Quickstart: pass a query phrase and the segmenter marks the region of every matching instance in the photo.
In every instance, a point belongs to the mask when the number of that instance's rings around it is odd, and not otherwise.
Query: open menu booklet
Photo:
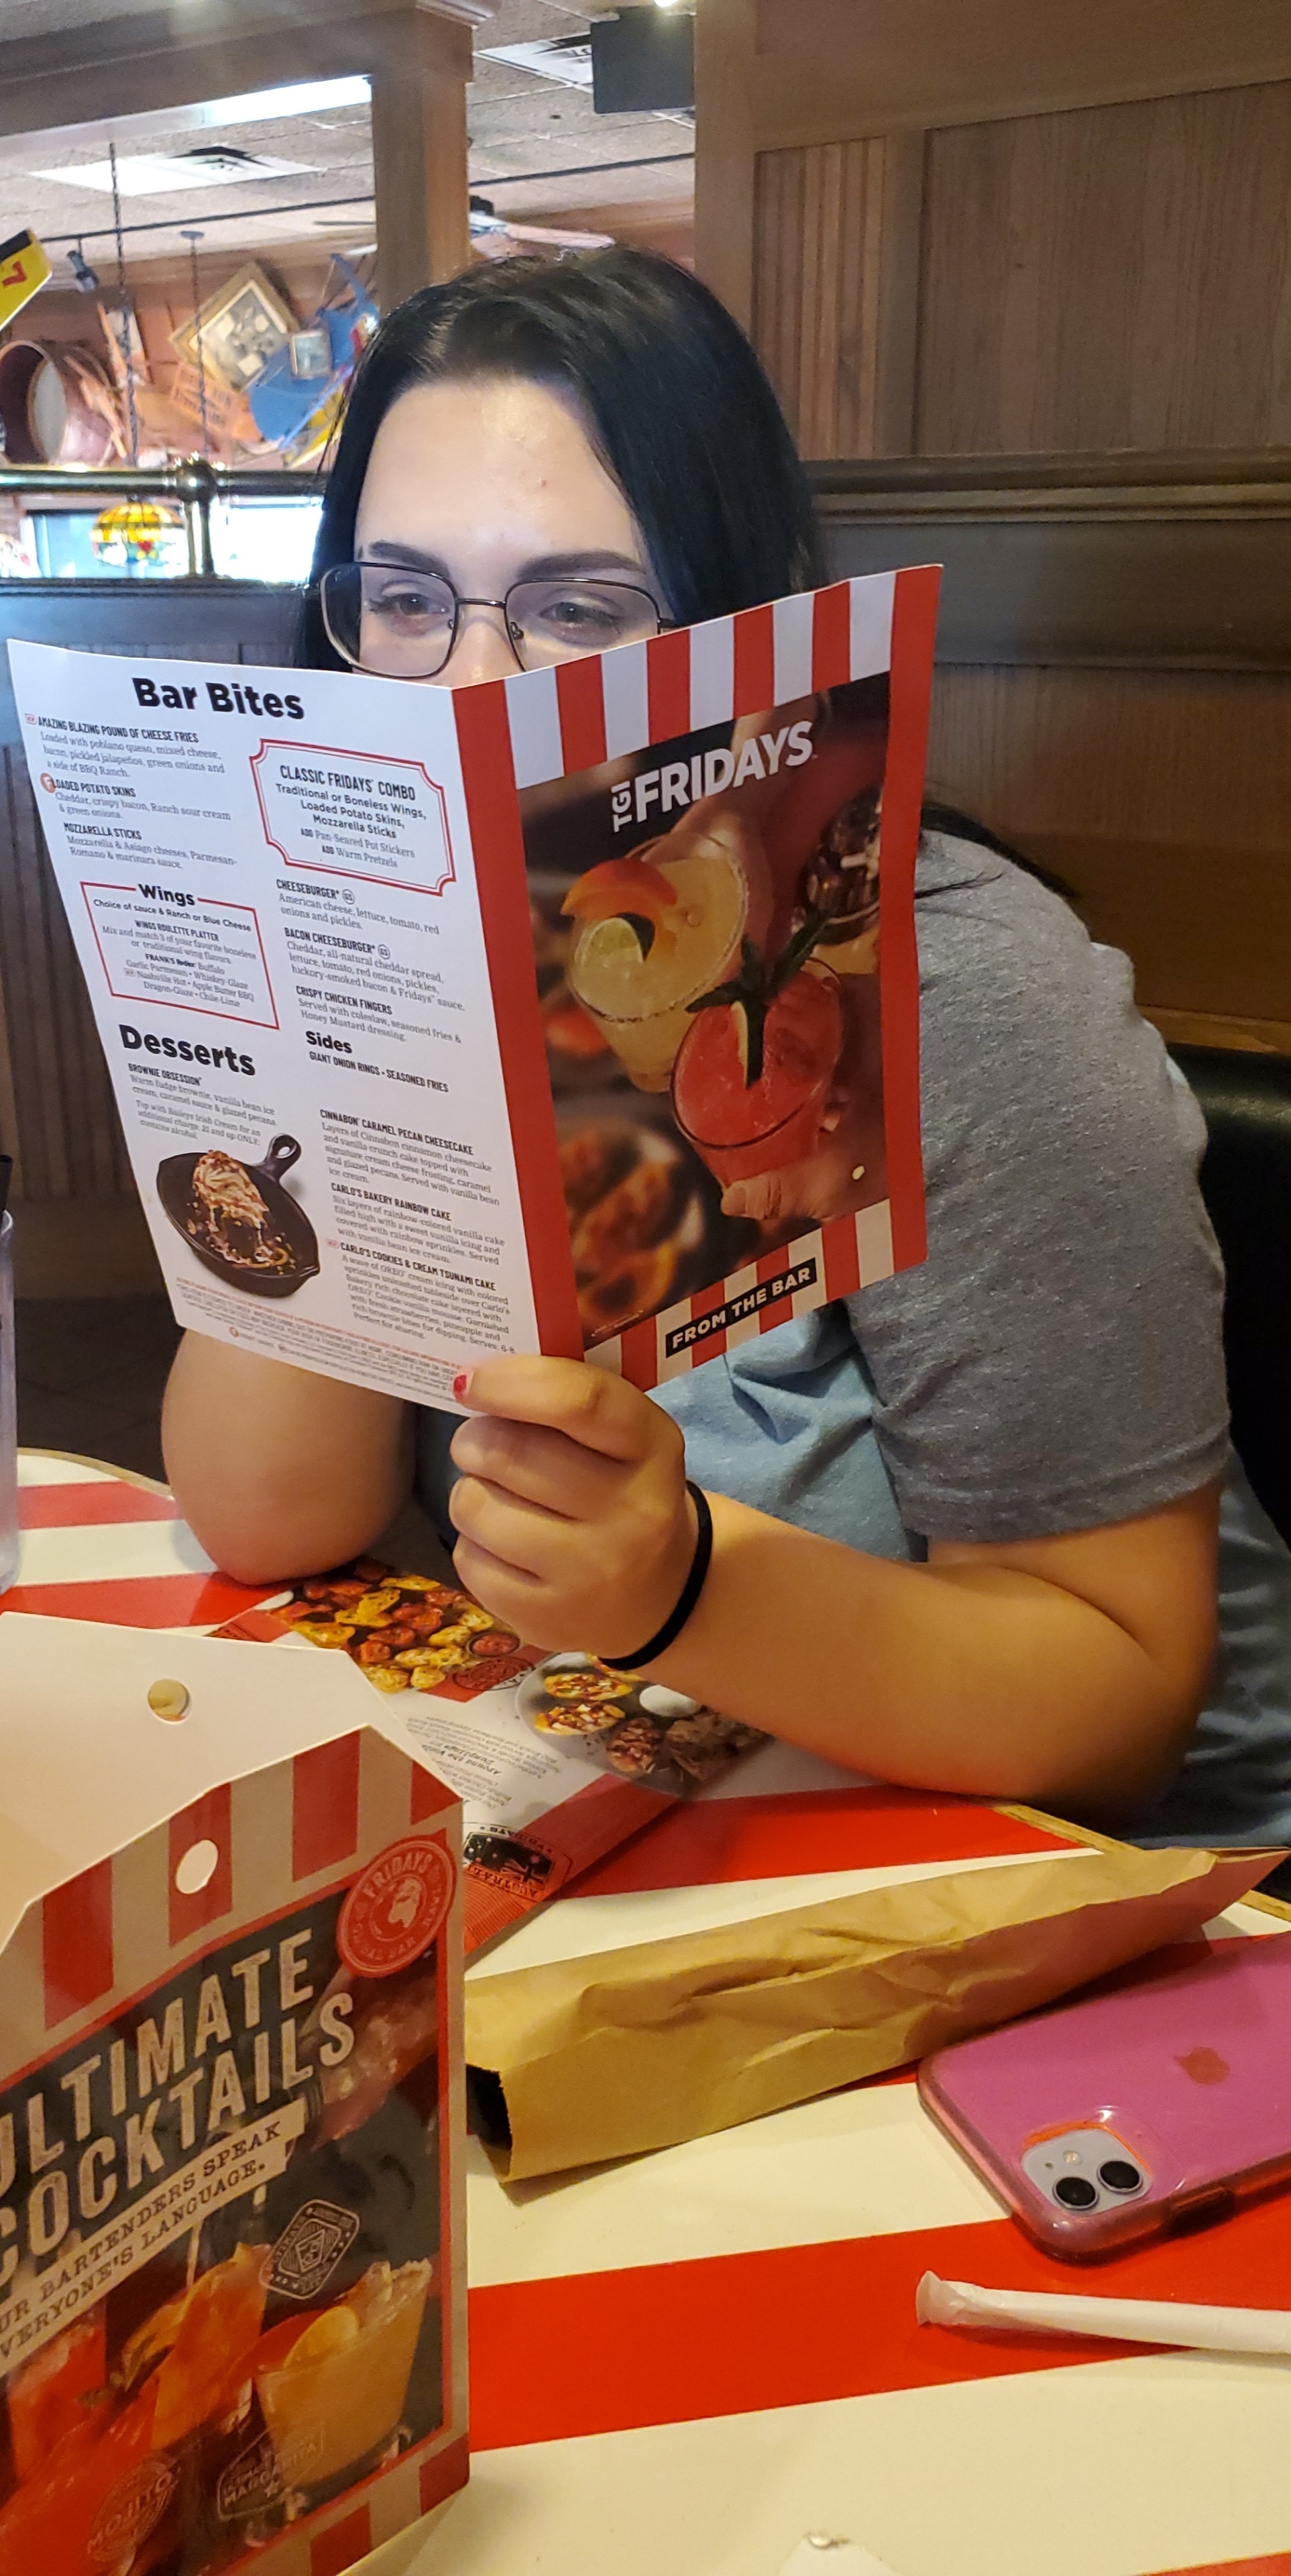
[[[922,569],[855,580],[615,650],[458,691],[332,671],[247,669],[11,645],[14,682],[36,800],[106,1054],[139,1190],[179,1323],[301,1367],[451,1411],[454,1374],[492,1352],[586,1355],[647,1387],[924,1256],[913,891],[938,575]]]

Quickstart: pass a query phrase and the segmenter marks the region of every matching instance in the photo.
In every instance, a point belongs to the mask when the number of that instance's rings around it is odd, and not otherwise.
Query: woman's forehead
[[[391,405],[374,440],[356,523],[357,547],[403,542],[436,556],[505,558],[600,548],[640,558],[640,547],[625,498],[596,455],[575,408],[552,389],[516,376],[412,386]]]

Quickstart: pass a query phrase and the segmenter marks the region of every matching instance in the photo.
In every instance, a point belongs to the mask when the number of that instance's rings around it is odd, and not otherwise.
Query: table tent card
[[[247,670],[12,645],[14,682],[39,812],[100,1031],[143,1204],[179,1322],[215,1337],[412,1400],[451,1408],[454,1374],[492,1351],[586,1354],[646,1387],[923,1257],[914,881],[938,575],[924,569],[867,577],[498,682],[453,691],[340,672]]]
[[[164,2566],[171,2576],[251,2568],[282,2576],[342,2570],[449,2496],[466,2478],[459,1811],[346,1659],[12,1614],[0,1622],[0,2548],[0,2568],[73,2576]]]

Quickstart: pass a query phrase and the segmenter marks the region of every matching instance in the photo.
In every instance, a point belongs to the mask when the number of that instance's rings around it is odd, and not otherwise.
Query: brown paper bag
[[[468,1981],[465,2040],[477,2120],[509,2180],[519,2180],[676,2143],[754,2118],[919,2058],[949,2041],[1013,2018],[1196,1929],[1246,1893],[1272,1865],[1269,1852],[1149,1851],[1118,1845],[1079,1856],[960,1873],[858,1894],[712,1930]]]

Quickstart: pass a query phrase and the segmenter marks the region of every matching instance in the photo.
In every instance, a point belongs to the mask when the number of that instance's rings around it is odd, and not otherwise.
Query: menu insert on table
[[[463,1802],[464,1928],[468,1953],[551,1897],[662,1813],[720,1778],[740,1756],[766,1740],[755,1730],[637,1676],[614,1672],[581,1652],[539,1655],[459,1587],[362,1557],[326,1575],[306,1579],[262,1609],[241,1613],[217,1633],[259,1642],[298,1642],[345,1653],[387,1701],[388,1721],[403,1720],[409,1749],[451,1787]]]

